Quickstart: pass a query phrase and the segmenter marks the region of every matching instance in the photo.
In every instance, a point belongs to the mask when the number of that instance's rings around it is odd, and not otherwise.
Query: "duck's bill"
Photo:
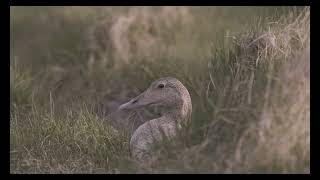
[[[128,102],[121,105],[120,105],[118,109],[121,110],[126,110],[135,109],[141,107],[145,105],[145,102],[144,104],[142,100],[143,98],[143,94],[140,94],[140,95],[132,99]]]
[[[150,98],[145,97],[145,93],[143,93],[138,96],[132,99],[128,102],[121,105],[120,105],[118,109],[121,110],[128,110],[135,109],[147,106],[154,104],[156,103],[152,101],[147,100]]]
[[[125,103],[121,105],[120,105],[118,109],[121,110],[126,110],[133,109],[133,106],[130,100],[129,102]]]

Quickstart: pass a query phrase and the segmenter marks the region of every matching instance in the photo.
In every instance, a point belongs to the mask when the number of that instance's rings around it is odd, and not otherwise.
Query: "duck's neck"
[[[175,121],[180,124],[184,124],[188,122],[190,120],[191,116],[192,108],[191,103],[187,102],[183,102],[183,103],[175,108],[165,109],[162,110],[161,115],[163,117],[166,119],[169,119]]]

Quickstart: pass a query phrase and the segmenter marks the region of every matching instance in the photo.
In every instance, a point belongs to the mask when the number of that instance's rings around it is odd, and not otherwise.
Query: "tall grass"
[[[105,8],[97,7],[45,8],[27,7],[13,7],[11,11],[11,52],[12,60],[10,72],[10,114],[10,165],[12,173],[221,173],[310,173],[310,11],[308,7],[169,7],[135,7],[127,8],[113,7]],[[174,76],[184,83],[191,94],[193,109],[191,126],[174,141],[162,144],[154,150],[159,154],[150,165],[144,166],[134,163],[129,154],[128,144],[131,133],[114,128],[104,115],[105,108],[112,102],[121,102],[140,93],[155,79],[164,76]],[[32,41],[24,41],[37,26],[43,27]],[[49,16],[53,23],[48,23]],[[34,26],[27,26],[29,21]]]

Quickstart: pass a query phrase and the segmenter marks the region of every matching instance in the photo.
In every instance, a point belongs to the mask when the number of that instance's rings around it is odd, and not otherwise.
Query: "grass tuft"
[[[310,173],[310,7],[304,7],[107,7],[12,7],[10,27],[11,33],[11,55],[12,59],[10,68],[10,173]],[[156,155],[151,163],[146,166],[136,164],[130,156],[129,148],[130,132],[124,128],[116,129],[111,122],[112,118],[119,121],[113,113],[116,105],[137,95],[149,86],[152,81],[163,76],[172,76],[180,79],[190,92],[193,108],[191,125],[174,140],[155,146]],[[129,119],[142,115],[148,117],[153,111],[147,110],[132,114]],[[31,35],[34,41],[27,41]],[[110,113],[115,116],[104,116]]]

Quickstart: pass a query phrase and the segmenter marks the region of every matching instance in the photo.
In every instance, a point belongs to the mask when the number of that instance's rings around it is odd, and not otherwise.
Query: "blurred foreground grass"
[[[11,7],[10,34],[11,65],[10,71],[10,173],[221,173],[310,173],[310,11],[308,7]],[[150,82],[162,76],[174,76],[185,84],[191,95],[193,105],[192,124],[189,131],[176,141],[159,148],[159,156],[155,163],[146,169],[133,162],[129,155],[128,143],[129,137],[125,132],[117,131],[104,119],[105,104],[112,101],[122,102],[136,95],[149,86]]]

